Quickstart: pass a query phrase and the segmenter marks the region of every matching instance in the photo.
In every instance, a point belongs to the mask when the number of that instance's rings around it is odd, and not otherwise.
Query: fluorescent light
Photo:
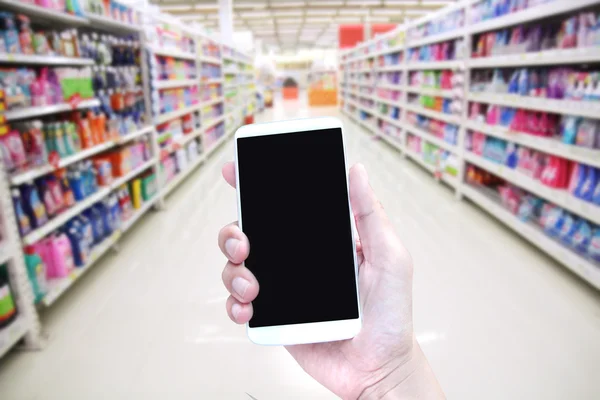
[[[291,16],[298,16],[298,17],[302,16],[302,11],[298,10],[288,10],[290,11],[284,10],[274,10],[273,13],[274,16],[284,16],[282,17]]]
[[[305,6],[306,3],[302,1],[303,2],[299,2],[297,1],[295,2],[279,2],[272,4],[271,3],[271,7],[278,8],[282,8],[301,7]]]
[[[204,19],[202,14],[193,14],[191,15],[184,15],[177,17],[180,19],[184,21],[195,21],[202,20]]]
[[[426,14],[426,11],[414,10],[405,10],[404,13],[404,15],[413,16],[418,16]]]
[[[392,9],[375,9],[371,11],[373,15],[377,15],[396,16],[401,16],[403,11],[402,10]]]
[[[309,6],[343,6],[345,2],[341,1],[314,1],[309,3]]]
[[[261,4],[253,2],[241,2],[234,1],[232,6],[236,9],[240,8],[247,9],[263,9],[267,7],[266,3]]]
[[[266,11],[247,11],[245,12],[241,12],[240,15],[244,18],[266,18],[271,16],[270,12]]]
[[[407,0],[399,0],[401,1],[395,0],[385,0],[385,5],[388,6],[392,5],[393,6],[417,6],[421,3],[419,1]]]
[[[369,13],[369,9],[357,9],[349,10],[341,9],[339,12],[340,15],[364,15]]]
[[[190,11],[195,7],[191,4],[187,5],[179,5],[163,6],[159,8],[163,11],[169,12],[167,11],[185,11],[190,10]]]
[[[308,18],[305,18],[305,23],[328,23],[332,21],[332,19],[330,18],[325,17],[321,18],[317,17],[312,17]]]
[[[334,9],[310,9],[306,10],[306,16],[315,15],[336,15],[338,10]]]
[[[377,0],[347,0],[346,3],[347,6],[362,6],[375,5],[379,5],[381,1]]]

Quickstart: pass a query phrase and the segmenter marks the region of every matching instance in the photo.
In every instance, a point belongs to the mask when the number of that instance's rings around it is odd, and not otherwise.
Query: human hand
[[[413,264],[410,256],[393,230],[391,223],[369,184],[366,170],[359,164],[351,168],[349,178],[350,199],[359,237],[357,244],[359,267],[359,290],[363,319],[361,332],[353,339],[335,342],[287,346],[285,347],[308,374],[337,395],[345,399],[413,397],[438,399],[444,396],[414,336],[412,314],[412,284]],[[249,254],[251,244],[235,222],[224,227],[219,234],[219,247],[228,259],[222,275],[224,285],[231,294],[226,303],[228,315],[236,323],[245,325],[252,317],[253,311],[251,303],[259,293],[259,284],[253,274],[242,264]],[[223,176],[230,185],[236,187],[234,163],[226,163],[223,168]]]

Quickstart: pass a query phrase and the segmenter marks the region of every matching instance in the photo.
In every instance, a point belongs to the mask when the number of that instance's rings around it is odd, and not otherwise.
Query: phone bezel
[[[362,311],[360,304],[358,281],[358,264],[356,250],[356,233],[355,222],[349,197],[348,195],[349,217],[351,222],[353,254],[355,274],[357,302],[359,306],[359,318],[347,320],[338,320],[322,322],[261,327],[252,328],[246,323],[247,335],[253,343],[264,345],[289,345],[309,343],[328,342],[353,338],[359,333],[362,323]],[[239,228],[243,230],[238,162],[237,140],[243,138],[282,134],[298,134],[309,131],[337,128],[341,129],[346,179],[346,185],[349,191],[348,166],[347,162],[344,130],[340,120],[333,117],[314,118],[300,119],[247,125],[240,127],[235,134],[235,164],[237,189],[238,219]]]

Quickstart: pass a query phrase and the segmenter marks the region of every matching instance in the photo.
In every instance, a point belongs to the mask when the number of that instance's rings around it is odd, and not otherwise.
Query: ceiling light
[[[184,21],[196,21],[205,19],[203,14],[193,14],[191,15],[183,15],[179,17],[177,17]]]
[[[233,1],[233,8],[238,9],[263,9],[267,7],[267,6],[264,2],[263,4],[252,2],[239,2],[235,1],[234,3]]]
[[[309,3],[309,6],[343,6],[345,2],[341,1],[314,1]]]
[[[419,1],[407,0],[385,0],[385,5],[388,6],[417,6],[421,3]]]
[[[361,6],[378,5],[380,4],[380,0],[347,0],[346,3],[347,6]]]
[[[369,13],[369,9],[357,9],[349,10],[341,9],[339,12],[340,15],[364,15]]]
[[[163,11],[169,12],[170,11],[185,11],[190,10],[190,11],[195,7],[191,4],[187,5],[179,5],[163,6],[159,8]]]
[[[304,2],[299,2],[295,1],[297,2],[278,2],[274,4],[271,4],[272,7],[277,8],[284,8],[301,7],[305,6],[306,3]]]
[[[298,17],[302,16],[302,11],[298,10],[274,10],[273,13],[274,16],[282,16],[284,17],[289,16],[298,16]]]
[[[266,18],[271,16],[270,12],[266,11],[247,11],[245,12],[241,12],[240,15],[244,18]]]
[[[306,16],[315,15],[336,15],[338,10],[334,9],[310,9],[306,10]]]
[[[403,10],[391,9],[375,9],[371,11],[373,15],[381,15],[394,16],[398,16],[402,15]]]

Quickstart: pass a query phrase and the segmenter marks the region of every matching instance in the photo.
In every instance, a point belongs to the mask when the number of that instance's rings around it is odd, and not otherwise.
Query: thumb
[[[349,177],[350,195],[350,199],[364,255],[367,260],[372,259],[375,254],[382,254],[377,252],[385,249],[388,244],[386,239],[390,237],[391,226],[388,218],[381,204],[378,200],[369,183],[367,172],[362,164],[356,164],[351,168]]]

